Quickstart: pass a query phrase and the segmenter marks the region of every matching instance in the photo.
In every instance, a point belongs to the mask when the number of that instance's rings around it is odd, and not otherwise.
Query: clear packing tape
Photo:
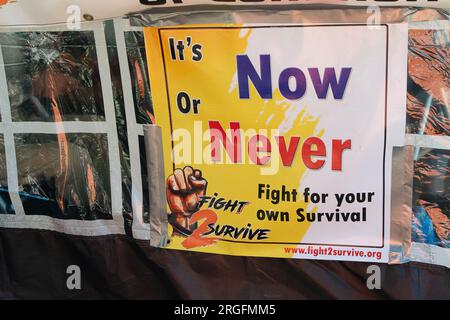
[[[154,119],[142,31],[142,26],[211,23],[284,23],[306,24],[329,23],[366,23],[373,13],[363,8],[333,8],[305,6],[301,10],[284,8],[257,9],[237,7],[215,8],[198,6],[179,9],[160,9],[131,15],[124,19],[86,24],[81,31],[69,31],[48,26],[0,29],[0,94],[0,227],[44,229],[79,235],[125,234],[136,239],[150,240],[155,245],[166,242],[167,230],[162,229],[167,217],[162,204],[166,202],[161,187],[160,154],[160,140],[155,138],[155,133],[144,136],[145,125],[154,123]],[[394,152],[394,176],[392,189],[391,262],[421,261],[449,266],[450,212],[450,185],[449,180],[450,142],[449,138],[450,42],[449,13],[444,9],[380,8],[380,23],[409,22],[409,42],[406,141],[409,146]]]

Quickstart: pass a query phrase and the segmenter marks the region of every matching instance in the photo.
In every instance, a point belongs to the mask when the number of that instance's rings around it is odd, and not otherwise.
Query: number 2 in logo
[[[209,231],[208,225],[216,223],[218,218],[216,213],[214,211],[209,209],[204,209],[206,210],[201,210],[193,214],[190,220],[190,225],[191,225],[203,219],[203,221],[198,228],[193,231],[192,234],[181,243],[183,247],[187,249],[191,249],[191,248],[207,246],[213,244],[220,239],[214,238],[206,238],[202,235],[208,231]]]

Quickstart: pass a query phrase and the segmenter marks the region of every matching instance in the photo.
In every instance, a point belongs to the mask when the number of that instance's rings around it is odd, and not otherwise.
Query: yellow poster
[[[145,28],[145,37],[156,123],[162,128],[170,236],[167,248],[233,255],[387,262],[389,249],[390,169],[392,146],[401,145],[404,135],[404,90],[389,90],[405,83],[406,67],[402,59],[406,60],[406,29],[401,25],[385,25],[369,31],[366,25],[334,25],[312,26],[282,25],[202,25],[177,27]]]

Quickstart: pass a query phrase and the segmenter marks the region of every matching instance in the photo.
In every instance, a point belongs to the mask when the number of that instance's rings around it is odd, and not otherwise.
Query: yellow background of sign
[[[262,100],[250,84],[250,99],[239,99],[237,84],[232,88],[233,79],[236,75],[236,55],[245,54],[247,47],[247,40],[252,28],[239,28],[229,25],[222,25],[207,28],[194,28],[190,26],[171,28],[145,28],[145,37],[154,111],[157,124],[162,127],[166,177],[173,173],[173,169],[170,115],[172,120],[173,129],[184,128],[194,135],[194,121],[201,121],[204,132],[208,127],[208,120],[218,120],[224,129],[229,128],[230,121],[239,121],[241,129],[278,129],[283,122],[291,116],[292,106],[275,90],[273,100]],[[258,183],[264,183],[278,189],[284,184],[289,189],[296,188],[300,195],[305,186],[301,185],[301,179],[307,170],[300,158],[300,144],[291,167],[283,167],[279,158],[280,170],[276,175],[261,175],[261,167],[252,163],[238,164],[197,164],[191,163],[192,167],[200,169],[208,182],[207,195],[211,195],[215,192],[226,199],[250,201],[241,214],[217,211],[219,225],[227,224],[237,227],[244,227],[250,222],[253,229],[260,228],[272,229],[267,240],[255,241],[250,244],[219,241],[210,246],[190,249],[196,251],[236,255],[286,257],[293,256],[284,252],[284,247],[292,247],[296,245],[282,243],[301,243],[310,223],[297,221],[296,209],[301,208],[307,209],[299,196],[298,202],[281,202],[275,206],[268,200],[257,198]],[[294,119],[288,131],[282,133],[288,145],[291,136],[301,136],[301,144],[307,136],[320,136],[324,133],[318,127],[319,119],[310,118],[304,108]],[[194,43],[202,44],[203,59],[199,62],[192,61],[189,52],[185,61],[174,61],[170,59],[169,38],[177,40],[186,39],[189,35]],[[183,114],[177,109],[176,98],[180,91],[187,92],[191,98],[201,98],[199,114]],[[286,211],[290,214],[290,222],[258,220],[255,213],[259,209]],[[185,239],[181,237],[173,237],[168,247],[174,249],[184,249],[180,243]],[[185,164],[174,163],[176,168],[183,168]],[[261,242],[280,242],[280,244],[261,244]],[[274,48],[272,55],[281,48]],[[272,149],[278,152],[273,142]],[[194,150],[193,138],[190,146]],[[168,102],[170,100],[170,114]],[[226,153],[222,147],[222,154]],[[207,145],[205,140],[203,148]]]

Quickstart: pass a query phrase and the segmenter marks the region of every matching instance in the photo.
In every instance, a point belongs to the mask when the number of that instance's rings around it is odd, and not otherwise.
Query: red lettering
[[[316,170],[321,168],[325,164],[325,160],[319,160],[313,161],[312,157],[326,157],[326,147],[324,143],[320,138],[314,137],[309,137],[304,143],[302,147],[302,157],[303,161],[307,168]],[[312,147],[315,146],[315,149]]]
[[[266,154],[271,152],[271,142],[266,136],[257,134],[258,135],[253,136],[249,139],[248,146],[248,152],[250,160],[254,163],[258,165],[263,165],[267,164],[270,160],[271,156],[269,155],[260,156],[259,153],[266,153]]]
[[[213,161],[221,161],[221,144],[223,145],[232,162],[235,163],[239,163],[242,161],[241,146],[241,142],[240,127],[239,122],[230,122],[231,141],[228,137],[221,125],[219,121],[209,121],[210,134],[211,148],[211,156]]]
[[[332,142],[332,170],[337,171],[341,171],[342,169],[342,153],[347,149],[351,149],[351,140],[347,140],[343,143],[342,144],[342,140],[337,139],[333,139]]]
[[[300,141],[300,137],[296,137],[296,136],[290,138],[289,146],[287,149],[285,139],[283,136],[276,136],[275,138],[278,144],[279,148],[280,156],[282,160],[284,166],[291,166]]]
[[[240,124],[239,122],[230,122],[226,133],[219,121],[209,121],[210,138],[211,146],[211,155],[212,161],[222,161],[221,150],[223,147],[233,163],[242,163],[243,159],[241,144],[242,142]],[[327,148],[323,140],[318,137],[309,137],[303,143],[301,147],[301,159],[308,169],[317,170],[323,167],[326,161],[327,152]],[[249,138],[247,148],[249,160],[253,163],[259,165],[267,165],[272,159],[272,142],[266,135],[260,134],[255,134]],[[283,166],[291,166],[300,143],[302,137],[296,136],[290,137],[288,145],[284,136],[275,136],[274,138],[278,146],[278,150]],[[344,141],[340,139],[332,139],[331,162],[331,169],[334,171],[342,171],[342,159],[344,151],[351,148],[352,143],[350,139]]]

